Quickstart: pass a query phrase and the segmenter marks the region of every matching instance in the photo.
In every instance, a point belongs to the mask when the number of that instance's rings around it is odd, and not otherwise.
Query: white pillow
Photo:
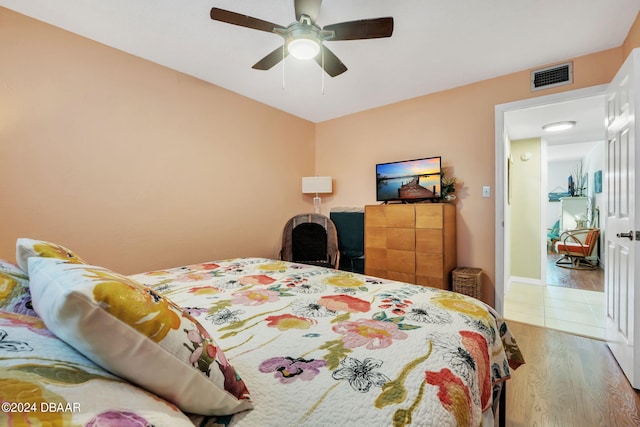
[[[61,245],[55,243],[29,238],[18,238],[16,242],[16,261],[21,270],[28,271],[28,258],[33,257],[38,257],[55,258],[65,260],[71,263],[84,263],[86,262],[73,251]]]
[[[82,426],[129,425],[147,425],[181,427],[193,426],[193,422],[174,405],[143,389],[126,382],[97,366],[47,330],[41,319],[0,310],[0,332],[4,345],[0,346],[0,399],[5,405],[9,402],[20,406],[3,406],[4,413],[0,413],[0,425]]]
[[[108,370],[172,402],[186,412],[205,415],[228,415],[253,407],[247,388],[206,330],[191,316],[165,297],[158,295],[151,289],[131,279],[101,267],[82,264],[71,264],[55,258],[31,257],[28,261],[31,293],[34,308],[51,331],[94,362]]]

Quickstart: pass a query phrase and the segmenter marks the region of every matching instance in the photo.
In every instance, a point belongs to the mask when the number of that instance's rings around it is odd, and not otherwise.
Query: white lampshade
[[[313,177],[302,177],[302,192],[306,194],[310,193],[315,194],[314,201],[314,212],[321,215],[321,200],[318,193],[332,193],[332,178],[329,176],[315,176]]]
[[[332,193],[332,178],[329,176],[316,176],[312,177],[302,177],[302,193],[308,194],[311,193],[315,194],[322,193]]]

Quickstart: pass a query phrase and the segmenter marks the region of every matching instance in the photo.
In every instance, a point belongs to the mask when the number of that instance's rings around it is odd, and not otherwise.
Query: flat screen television
[[[442,173],[441,162],[441,156],[425,158],[378,164],[376,166],[376,195],[377,201],[386,202],[394,201],[405,202],[415,202],[441,199],[441,177]]]

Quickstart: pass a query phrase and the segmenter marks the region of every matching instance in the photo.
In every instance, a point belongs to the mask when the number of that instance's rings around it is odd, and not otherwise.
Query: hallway
[[[505,295],[504,306],[504,314],[507,319],[602,340],[605,338],[605,320],[604,269],[600,268],[592,270],[581,270],[559,267],[554,263],[563,256],[550,250],[547,254],[547,263],[546,286],[513,282]]]
[[[605,335],[604,312],[604,293],[558,286],[545,286],[517,283],[513,283],[505,296],[504,309],[504,315],[506,319],[566,332],[587,337],[604,340]]]

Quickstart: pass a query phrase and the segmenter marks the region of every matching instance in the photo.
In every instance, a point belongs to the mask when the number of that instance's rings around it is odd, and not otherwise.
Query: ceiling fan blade
[[[255,64],[251,67],[254,69],[261,70],[269,70],[284,58],[288,55],[288,49],[282,47],[278,47]]]
[[[330,41],[339,40],[353,40],[379,38],[390,37],[393,32],[394,22],[393,17],[386,17],[382,18],[376,18],[333,24],[325,26],[322,31],[335,31],[335,36]]]
[[[225,10],[213,7],[211,10],[210,15],[211,19],[243,27],[269,32],[273,32],[274,28],[284,29],[286,27],[256,18]]]
[[[321,54],[316,56],[314,59],[320,66],[324,68],[324,71],[332,77],[335,77],[347,71],[347,68],[337,56],[323,44]],[[322,66],[324,61],[324,67]]]
[[[321,6],[322,0],[294,0],[294,4],[296,17],[297,22],[301,20],[300,19],[303,14],[309,16],[311,19],[312,23],[315,23]]]

